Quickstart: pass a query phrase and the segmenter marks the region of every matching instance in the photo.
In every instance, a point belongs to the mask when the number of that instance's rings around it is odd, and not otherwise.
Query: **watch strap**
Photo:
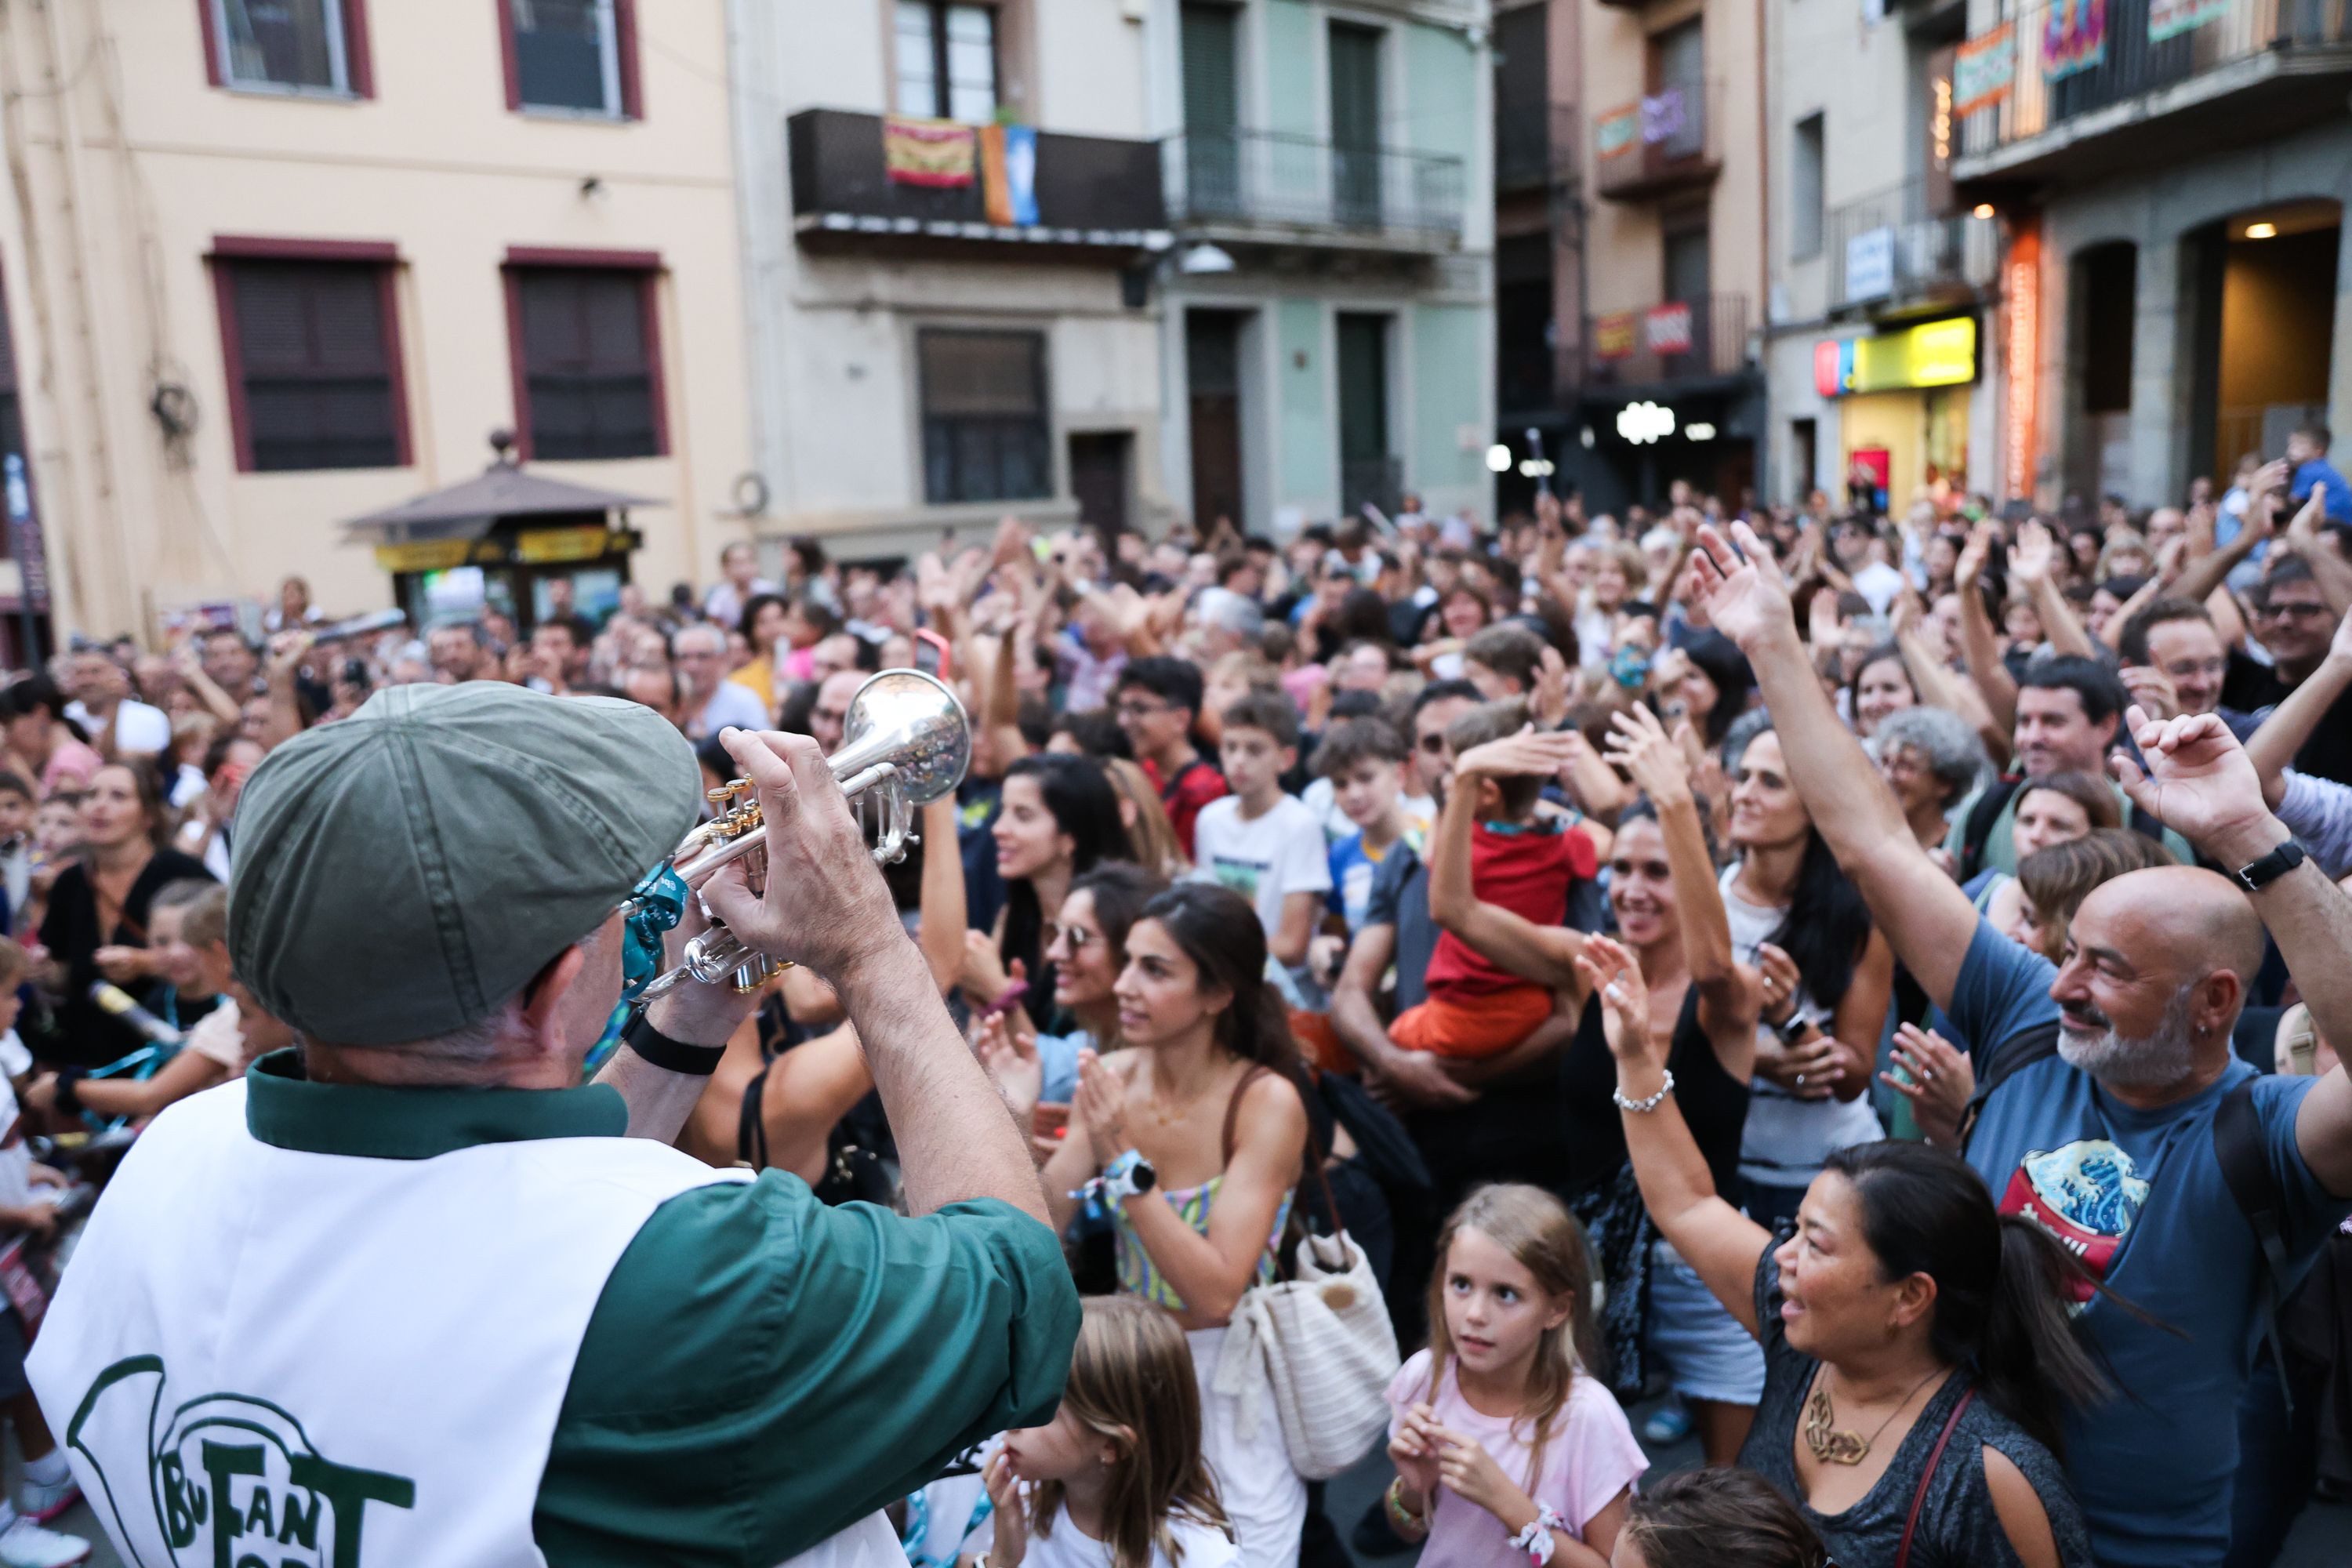
[[[79,1067],[68,1067],[57,1070],[53,1090],[53,1102],[58,1111],[64,1114],[79,1115],[84,1110],[78,1094],[78,1084],[86,1075],[86,1069]]]
[[[2266,854],[2235,871],[2235,879],[2242,889],[2250,892],[2259,891],[2302,864],[2307,857],[2301,846],[2290,838]]]
[[[681,1075],[708,1078],[714,1073],[725,1053],[726,1045],[705,1046],[678,1041],[660,1032],[649,1020],[646,1008],[636,1007],[622,1034],[622,1043],[651,1066]]]

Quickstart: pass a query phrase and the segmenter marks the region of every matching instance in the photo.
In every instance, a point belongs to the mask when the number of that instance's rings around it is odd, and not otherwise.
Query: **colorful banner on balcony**
[[[2014,23],[2005,23],[1992,31],[1968,40],[1958,47],[1953,68],[1953,115],[1966,117],[1992,107],[2011,97],[2016,78],[2017,55]]]
[[[2043,28],[2042,56],[2043,77],[2053,81],[2095,68],[2104,62],[2106,23],[2106,0],[2051,0]]]
[[[881,121],[887,176],[895,183],[937,187],[964,187],[974,182],[974,157],[978,138],[975,127],[950,121],[886,116]]]
[[[1604,115],[1596,121],[1594,131],[1596,153],[1601,159],[1614,158],[1634,150],[1642,143],[1643,118],[1640,103],[1625,105]]]
[[[1692,307],[1687,302],[1671,302],[1652,309],[1643,315],[1643,330],[1646,345],[1653,353],[1662,355],[1676,355],[1689,353],[1693,345]]]
[[[1637,347],[1638,318],[1636,311],[1622,311],[1598,317],[1593,321],[1592,352],[1595,359],[1606,362],[1624,359],[1633,355]]]
[[[1686,118],[1684,92],[1680,87],[1669,87],[1656,96],[1643,98],[1640,104],[1642,140],[1645,144],[1657,144],[1678,137],[1685,132]]]
[[[2150,0],[2147,25],[2147,37],[2150,42],[2158,42],[2193,30],[2222,16],[2228,9],[2229,0]]]
[[[1040,222],[1035,195],[1037,134],[1034,127],[992,123],[981,129],[980,140],[985,205],[989,223],[1001,226],[1033,226]]]

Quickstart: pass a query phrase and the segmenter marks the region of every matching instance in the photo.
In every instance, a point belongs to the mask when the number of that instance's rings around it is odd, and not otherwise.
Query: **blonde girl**
[[[983,1568],[1236,1568],[1240,1559],[1202,1452],[1201,1408],[1185,1336],[1168,1314],[1129,1296],[1087,1298],[1066,1389],[1051,1425],[1008,1431],[982,1470],[993,1513],[992,1541]]]
[[[1390,1524],[1407,1542],[1425,1542],[1422,1568],[1605,1568],[1626,1518],[1633,1485],[1647,1464],[1615,1399],[1591,1370],[1599,1355],[1588,1252],[1579,1226],[1558,1199],[1536,1186],[1504,1184],[1479,1188],[1453,1213],[1441,1235],[1428,1306],[1432,1343],[1406,1363],[1388,1390],[1392,1414],[1389,1453],[1398,1473],[1386,1496]]]

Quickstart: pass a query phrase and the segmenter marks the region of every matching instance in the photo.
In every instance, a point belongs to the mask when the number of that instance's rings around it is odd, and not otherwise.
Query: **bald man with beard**
[[[2318,1079],[2262,1077],[2232,1053],[2230,1034],[2263,954],[2263,928],[2278,942],[2324,1032],[2352,1022],[2352,901],[2313,865],[2273,854],[2289,835],[2264,806],[2256,773],[2220,718],[2207,714],[2153,723],[2136,707],[2126,717],[2154,776],[2118,757],[2116,773],[2134,802],[2187,837],[2240,880],[2184,866],[2132,872],[2094,889],[2071,921],[2062,964],[2005,939],[1921,850],[1893,796],[1823,695],[1791,615],[1786,585],[1760,538],[1735,524],[1740,552],[1708,527],[1691,564],[1691,595],[1749,658],[1780,734],[1792,784],[1898,956],[1948,1019],[1984,1091],[1963,1152],[2003,1213],[2030,1220],[2060,1238],[2116,1301],[2084,1284],[2074,1323],[2112,1371],[2122,1396],[2069,1415],[2063,1454],[2104,1568],[2221,1564],[2230,1547],[2241,1404],[2271,1311],[2263,1250],[2224,1178],[2216,1149],[2215,1117],[2242,1087],[2250,1098],[2278,1205],[2290,1286],[2352,1206],[2352,1087],[2341,1068]]]

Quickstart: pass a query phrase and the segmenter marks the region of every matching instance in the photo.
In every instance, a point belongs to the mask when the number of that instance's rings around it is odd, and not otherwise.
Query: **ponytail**
[[[2091,1278],[2077,1258],[2039,1225],[2021,1215],[2005,1215],[1999,1218],[1999,1254],[1993,1291],[1984,1319],[1976,1363],[1986,1397],[2055,1455],[2063,1458],[2062,1416],[2066,1406],[2084,1407],[2096,1402],[2109,1392],[2107,1378],[2074,1333],[2067,1306],[2076,1286]]]

